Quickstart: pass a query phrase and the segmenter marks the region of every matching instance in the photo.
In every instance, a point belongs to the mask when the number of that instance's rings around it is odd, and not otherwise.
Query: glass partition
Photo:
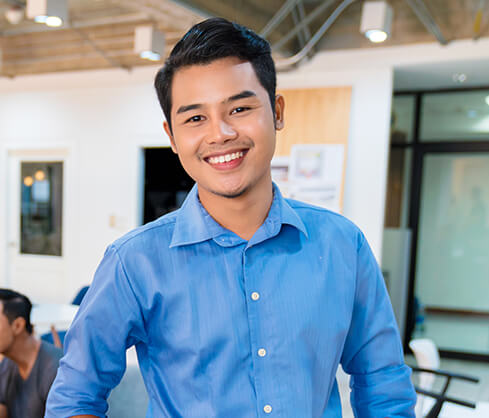
[[[420,304],[424,307],[425,315],[423,326],[417,330],[418,337],[423,336],[433,339],[440,349],[479,354],[489,354],[489,169],[489,153],[461,153],[428,154],[424,157],[420,209],[416,270],[416,285],[415,294]]]
[[[427,93],[422,96],[420,136],[420,142],[473,141],[486,141],[489,137],[489,89],[483,90],[457,92]]]
[[[414,133],[415,105],[415,95],[397,95],[393,97],[392,107],[391,128],[391,143],[396,144],[409,143],[413,142]]]

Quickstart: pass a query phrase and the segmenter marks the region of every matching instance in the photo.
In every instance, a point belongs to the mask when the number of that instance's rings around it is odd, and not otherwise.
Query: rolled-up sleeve
[[[357,418],[378,418],[382,417],[397,418],[414,418],[414,408],[416,401],[416,395],[411,380],[411,369],[405,365],[398,329],[380,269],[364,237],[360,234],[358,246],[355,302],[353,314],[341,361],[344,369],[350,376],[351,404]]]
[[[107,249],[102,261],[97,270],[93,281],[65,338],[65,354],[60,363],[56,378],[48,395],[45,418],[69,417],[75,415],[89,414],[104,417],[108,408],[107,398],[111,391],[120,381],[126,369],[126,349],[138,342],[145,340],[143,321],[140,308],[132,286],[116,249],[112,246]]]

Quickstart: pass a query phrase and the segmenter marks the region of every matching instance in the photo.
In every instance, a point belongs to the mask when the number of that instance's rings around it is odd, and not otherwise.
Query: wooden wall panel
[[[350,117],[351,87],[334,87],[332,88],[297,89],[278,91],[285,97],[285,128],[277,133],[276,156],[290,156],[290,151],[293,144],[344,144],[344,156],[343,171],[340,201],[340,211],[343,207],[344,185]]]
[[[275,156],[289,156],[292,144],[321,144],[325,143],[345,145],[345,156],[348,138],[350,111],[351,87],[335,87],[331,88],[297,89],[278,91],[285,97],[285,128],[277,133],[277,143]]]

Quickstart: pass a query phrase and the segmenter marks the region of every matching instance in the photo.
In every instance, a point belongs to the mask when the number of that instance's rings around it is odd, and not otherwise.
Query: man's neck
[[[26,380],[30,374],[37,358],[41,343],[41,342],[31,334],[19,335],[12,346],[4,355],[18,365],[19,373],[24,380]]]
[[[235,233],[245,240],[249,240],[264,222],[267,216],[273,200],[273,187],[271,182],[265,186],[253,190],[253,193],[246,193],[238,197],[232,198],[228,198],[216,195],[204,190],[199,189],[199,197],[202,204],[209,214],[223,227]]]

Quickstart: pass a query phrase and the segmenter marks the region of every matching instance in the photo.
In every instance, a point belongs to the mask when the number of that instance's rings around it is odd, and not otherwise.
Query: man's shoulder
[[[286,200],[289,205],[298,214],[308,230],[312,228],[316,230],[325,230],[338,231],[355,236],[361,234],[360,229],[350,220],[341,214],[328,209],[310,204],[305,202],[287,198]]]
[[[39,351],[38,358],[43,367],[48,367],[57,369],[60,360],[63,355],[63,351],[59,348],[51,344],[41,340],[41,345]]]
[[[177,216],[179,210],[166,214],[155,220],[134,229],[124,235],[112,243],[112,247],[119,251],[128,248],[134,249],[139,246],[153,246],[157,240],[160,243],[166,241],[170,244],[171,239]]]
[[[5,379],[11,374],[18,370],[16,365],[13,361],[6,357],[3,357],[1,361],[0,362],[0,376]]]

